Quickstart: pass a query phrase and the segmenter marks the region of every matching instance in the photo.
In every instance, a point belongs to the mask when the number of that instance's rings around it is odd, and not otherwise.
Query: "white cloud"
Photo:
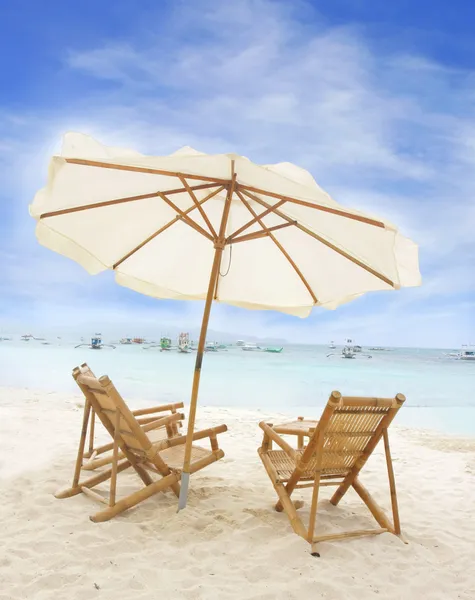
[[[148,24],[127,38],[116,37],[89,48],[70,48],[64,52],[66,71],[88,77],[82,94],[77,94],[59,111],[40,106],[29,114],[0,113],[0,161],[7,169],[8,189],[14,189],[21,201],[10,208],[15,228],[3,236],[18,253],[17,262],[23,262],[24,277],[12,261],[2,288],[22,296],[24,289],[35,290],[37,310],[42,302],[44,320],[51,311],[53,289],[74,305],[74,297],[95,293],[106,303],[112,302],[109,279],[90,278],[63,260],[36,248],[30,223],[26,224],[26,202],[44,180],[47,159],[63,130],[74,129],[90,133],[110,145],[130,146],[147,153],[168,153],[185,144],[210,152],[236,151],[262,163],[290,160],[311,170],[318,182],[339,201],[390,219],[421,245],[424,288],[370,301],[369,306],[378,305],[379,315],[361,316],[367,304],[360,301],[324,318],[323,328],[319,312],[304,324],[261,313],[235,313],[234,327],[309,341],[312,336],[334,337],[362,322],[385,338],[380,342],[421,343],[421,337],[452,340],[454,331],[474,326],[466,307],[462,310],[457,295],[474,293],[475,229],[475,119],[473,113],[473,73],[447,68],[424,56],[383,53],[355,27],[330,27],[312,13],[312,27],[305,22],[312,9],[308,4],[260,0],[223,3],[202,0],[176,4],[172,13],[149,15]],[[213,313],[217,329],[229,327],[229,312],[220,307]],[[423,309],[428,299],[459,313],[452,318],[441,317],[440,306]],[[442,328],[432,337],[425,315],[439,315]],[[408,318],[412,328],[402,335],[396,321]],[[199,319],[199,304],[189,319]],[[119,320],[120,306],[109,313]]]
[[[391,134],[398,121],[412,108],[410,100],[378,89],[378,63],[358,37],[349,29],[322,30],[311,34],[295,21],[283,22],[269,9],[270,3],[252,3],[266,8],[262,16],[239,11],[238,24],[248,15],[249,20],[243,28],[246,33],[235,36],[237,25],[229,6],[222,5],[212,13],[204,12],[200,24],[207,34],[208,43],[198,47],[178,38],[179,49],[171,53],[160,35],[141,50],[115,44],[69,55],[68,66],[82,70],[97,78],[115,80],[119,85],[103,97],[97,108],[100,115],[104,109],[115,122],[127,114],[140,126],[135,132],[148,147],[155,148],[168,141],[160,125],[164,121],[180,133],[191,131],[205,144],[227,142],[229,146],[264,162],[285,158],[319,169],[334,171],[336,167],[370,167],[391,175],[423,179],[431,175],[431,169],[413,156],[398,150]],[[144,108],[148,116],[147,125],[140,128]],[[128,108],[127,98],[133,99],[133,109]],[[129,129],[118,128],[127,138]]]

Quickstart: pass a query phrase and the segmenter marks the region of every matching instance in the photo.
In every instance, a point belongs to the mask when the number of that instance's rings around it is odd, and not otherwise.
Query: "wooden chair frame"
[[[86,396],[85,402],[79,448],[82,448],[81,457],[81,468],[87,470],[94,470],[112,462],[112,456],[110,453],[113,448],[113,442],[99,446],[95,446],[96,428],[96,411]],[[136,417],[139,424],[146,425],[156,421],[161,416],[167,416],[160,414],[169,412],[176,415],[178,409],[183,408],[184,404],[181,402],[155,406],[132,411],[132,414]],[[179,435],[179,430],[182,426],[182,420],[174,420],[173,422],[162,425],[158,424],[152,428],[153,430],[164,428],[166,431],[166,437],[171,438]],[[79,374],[88,376],[95,377],[94,373],[90,368],[87,363],[83,363],[80,367],[77,367]],[[107,456],[99,458],[96,457],[105,453],[109,453]],[[88,436],[89,438],[87,449],[85,441]],[[73,373],[73,377],[77,380],[74,374],[78,372],[74,369]]]
[[[295,532],[311,544],[312,555],[319,556],[316,545],[320,542],[390,532],[402,538],[394,474],[388,435],[388,428],[406,398],[400,393],[393,399],[342,397],[339,392],[333,391],[315,430],[303,450],[295,450],[268,424],[262,422],[258,425],[265,431],[263,441],[258,453],[273,484],[279,499],[275,507],[277,511],[285,511]],[[338,486],[330,501],[334,506],[338,504],[350,487],[354,489],[379,524],[379,528],[315,536],[316,515],[320,488],[325,486]],[[378,504],[359,480],[359,473],[382,438],[384,443],[393,518],[392,524]],[[308,528],[304,524],[296,511],[304,503],[291,501],[293,490],[302,488],[313,488]],[[273,441],[279,446],[280,451],[273,451],[272,446]],[[291,466],[285,472],[282,461]]]
[[[98,379],[81,373],[80,369],[74,369],[73,376],[93,409],[113,439],[111,467],[81,482],[81,464],[86,436],[82,436],[71,487],[55,494],[56,498],[66,498],[82,493],[101,503],[106,504],[107,508],[89,517],[94,522],[105,521],[157,493],[170,489],[178,496],[180,490],[181,468],[171,468],[165,459],[174,449],[185,444],[186,436],[172,437],[152,444],[146,433],[157,426],[170,426],[184,416],[178,413],[169,415],[144,425],[139,423],[107,376]],[[209,438],[211,446],[211,451],[193,446],[199,457],[191,462],[191,474],[224,457],[224,452],[218,446],[217,435],[227,430],[226,424],[216,427],[194,433],[193,440]],[[119,500],[116,499],[117,475],[128,468],[133,469],[141,479],[145,487]],[[91,489],[99,484],[110,480],[109,498],[107,498]],[[158,481],[152,479],[150,472],[161,477]],[[83,431],[87,431],[87,421],[83,425]]]

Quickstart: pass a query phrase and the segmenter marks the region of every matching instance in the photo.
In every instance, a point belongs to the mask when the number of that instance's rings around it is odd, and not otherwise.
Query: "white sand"
[[[283,415],[200,407],[198,424],[205,427],[226,422],[230,430],[220,438],[227,457],[192,478],[188,509],[176,514],[176,498],[170,493],[158,495],[107,523],[93,524],[88,517],[98,506],[84,495],[62,500],[54,499],[53,493],[70,482],[81,420],[81,399],[63,395],[4,389],[0,391],[0,600],[35,599],[117,599],[152,600],[217,598],[222,599],[365,599],[375,597],[393,599],[475,599],[475,518],[475,441],[458,441],[409,430],[393,429],[391,438],[398,489],[402,525],[408,546],[391,534],[320,544],[321,559],[310,556],[310,546],[292,532],[285,514],[273,511],[274,492],[256,453],[261,436],[257,423],[262,419],[278,421]],[[326,491],[321,501],[317,530],[373,527],[374,521],[354,493],[350,492],[337,508],[330,506]],[[361,479],[384,507],[389,506],[383,454],[379,448],[364,470]],[[135,475],[122,474],[118,493],[141,483]],[[304,490],[295,496],[308,499],[310,491]],[[308,515],[308,501],[302,513]]]

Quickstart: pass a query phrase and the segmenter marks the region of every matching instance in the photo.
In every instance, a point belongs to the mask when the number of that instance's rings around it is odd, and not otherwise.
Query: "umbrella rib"
[[[177,206],[163,193],[159,192],[158,195],[160,197],[174,210],[178,213],[184,222],[194,229],[199,233],[214,243],[214,238],[205,230],[192,219],[183,211]]]
[[[257,222],[261,218],[267,215],[275,209],[273,208],[278,208],[286,202],[286,200],[282,200],[275,205],[275,206],[264,211],[259,215],[255,214],[253,219],[252,219],[233,233],[227,238],[227,242],[232,240],[241,233]],[[239,186],[237,186],[236,193],[239,188]]]
[[[382,281],[394,288],[395,287],[395,283],[385,276],[345,251],[339,248],[330,242],[299,223],[296,223],[295,226],[302,231],[339,254],[378,278]],[[244,194],[263,206],[270,207],[270,205],[259,197],[245,190],[242,190]],[[293,220],[292,219],[277,209],[274,213],[289,222]]]
[[[42,219],[92,209],[105,207],[156,197],[158,196],[159,192],[151,192],[151,193],[100,202],[92,204],[68,208],[41,214],[39,218]],[[191,189],[194,190],[208,189],[211,187],[215,187],[220,184],[204,184],[192,187]],[[182,193],[188,190],[185,188],[178,188],[162,192],[168,195]]]
[[[112,266],[114,270],[134,254],[141,249],[148,243],[164,231],[170,227],[175,223],[182,220],[182,216],[178,215],[177,216],[159,229],[143,241],[120,259]],[[221,186],[216,190],[215,190],[204,198],[199,201],[200,206],[217,194],[223,190],[226,186]],[[198,208],[194,205],[185,210],[185,214],[189,213]]]
[[[270,235],[269,232],[270,232],[291,226],[297,224],[297,221],[292,221],[284,223],[269,228],[265,227],[263,231],[259,231],[248,234],[234,238],[228,238],[225,243],[230,245],[241,242],[248,241],[265,237]],[[258,223],[262,225],[260,220],[257,220]]]
[[[245,199],[238,189],[237,194],[250,213],[256,217],[259,224],[263,229],[265,234],[269,236],[274,243],[285,257],[299,277],[312,298],[315,304],[317,304],[318,300],[312,288],[298,266],[285,249],[271,232],[275,228],[268,228],[262,221],[260,216],[257,218],[257,214],[246,199]],[[288,225],[292,225],[297,224],[294,222],[289,222]]]
[[[326,206],[305,201],[264,190],[250,186],[244,185],[240,185],[240,189],[247,191],[282,200],[292,203],[304,206],[332,214],[350,219],[381,228],[386,228],[385,224],[382,222],[371,218],[358,215],[339,209],[332,208]]]
[[[129,165],[122,165],[97,161],[93,161],[84,159],[64,158],[65,162],[72,164],[102,168],[135,172],[150,174],[154,174],[172,177],[178,177],[183,176],[189,179],[212,182],[219,184],[229,184],[229,180],[205,176],[158,169],[149,168]]]
[[[183,184],[186,190],[192,199],[195,205],[198,209],[210,232],[213,238],[217,239],[217,234],[210,221],[206,213],[199,203],[193,190],[188,183],[184,177],[180,176],[179,179]]]

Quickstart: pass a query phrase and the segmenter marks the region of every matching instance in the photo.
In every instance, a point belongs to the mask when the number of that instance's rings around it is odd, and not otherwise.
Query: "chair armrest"
[[[208,437],[212,440],[214,438],[219,434],[227,431],[228,427],[224,424],[219,426],[200,431],[194,432],[192,439],[194,441]],[[166,440],[162,440],[154,444],[154,448],[158,450],[162,450],[179,445],[186,443],[187,435],[183,435],[172,438]]]
[[[175,413],[177,409],[184,407],[184,403],[181,402],[179,403],[160,405],[142,409],[138,409],[131,412],[135,417],[145,415],[161,412],[167,411],[171,411]]]
[[[175,413],[158,419],[146,424],[141,427],[144,432],[145,432],[165,426],[169,425],[177,421],[184,419],[184,414],[179,413]]]
[[[162,417],[155,415],[154,416],[148,417],[136,418],[137,421],[142,427],[147,424],[154,422],[158,418],[162,418]],[[181,427],[183,426],[182,419],[184,420],[184,415],[180,413],[171,413],[174,414],[180,414],[182,418],[176,422],[177,427]],[[167,416],[171,416],[169,415],[164,415]]]
[[[294,459],[296,455],[295,450],[277,433],[265,422],[260,422],[259,427],[263,430],[265,435],[266,435],[286,452],[290,457]]]

